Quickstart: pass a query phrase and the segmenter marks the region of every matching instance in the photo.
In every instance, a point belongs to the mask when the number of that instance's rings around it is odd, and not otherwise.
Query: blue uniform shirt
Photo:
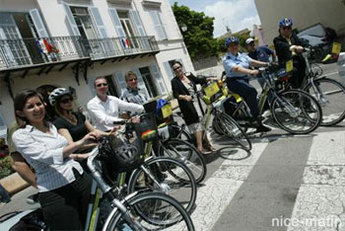
[[[246,54],[242,53],[238,53],[237,56],[235,56],[231,53],[229,52],[224,56],[223,61],[223,66],[225,70],[226,74],[226,75],[228,78],[235,77],[243,77],[248,75],[232,71],[232,68],[236,66],[240,66],[244,68],[249,68],[250,63],[252,59]]]
[[[260,61],[265,62],[269,62],[269,56],[273,54],[274,52],[274,51],[270,49],[266,46],[259,46],[261,47],[257,47],[257,49],[253,52],[249,52],[248,55],[251,58]]]

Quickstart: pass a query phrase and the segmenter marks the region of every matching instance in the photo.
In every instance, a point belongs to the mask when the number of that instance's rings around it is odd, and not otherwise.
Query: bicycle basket
[[[101,161],[102,167],[103,172],[110,178],[116,174],[120,172],[127,172],[132,170],[138,167],[144,160],[144,146],[142,141],[138,133],[135,129],[130,128],[129,130],[127,127],[125,133],[114,136],[104,137],[99,148],[99,160]]]
[[[135,127],[142,141],[147,142],[153,140],[157,138],[157,130],[156,119],[154,113],[146,113],[140,116],[140,123],[136,124]]]
[[[223,92],[218,85],[218,83],[216,82],[211,82],[204,86],[203,86],[202,90],[203,94],[204,94],[202,98],[204,102],[208,105],[214,102],[222,96],[223,96]]]

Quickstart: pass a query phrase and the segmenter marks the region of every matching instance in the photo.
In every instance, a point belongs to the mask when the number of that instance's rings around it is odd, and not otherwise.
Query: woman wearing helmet
[[[248,76],[253,75],[258,75],[260,71],[250,69],[250,66],[260,67],[269,65],[268,63],[259,61],[251,58],[246,54],[239,52],[239,39],[236,37],[231,37],[226,39],[225,44],[227,52],[223,59],[223,66],[225,70],[226,74],[226,80],[229,90],[240,95],[246,102],[250,110],[253,117],[252,120],[257,123],[257,128],[256,132],[267,132],[271,130],[270,128],[263,125],[261,117],[259,115],[259,108],[257,102],[257,91],[253,86],[249,84]]]
[[[59,134],[63,135],[68,141],[70,143],[78,140],[85,136],[88,132],[94,131],[101,135],[108,135],[112,133],[106,133],[95,129],[82,113],[74,110],[74,100],[73,95],[71,91],[65,88],[56,88],[49,96],[49,102],[54,108],[58,116],[54,122],[54,124],[57,129]],[[87,154],[96,144],[89,144],[81,147],[69,156],[77,160],[83,160],[87,158]],[[82,161],[81,165],[85,168],[85,161]],[[116,130],[116,128],[113,129]]]
[[[299,39],[295,33],[292,33],[292,28],[293,22],[291,18],[284,18],[279,21],[278,27],[279,25],[279,35],[273,41],[277,56],[278,56],[278,62],[280,66],[285,68],[286,62],[292,59],[293,61],[293,75],[290,81],[293,88],[300,88],[302,85],[305,78],[305,74],[306,66],[305,62],[301,54],[303,51],[303,45],[306,45]]]

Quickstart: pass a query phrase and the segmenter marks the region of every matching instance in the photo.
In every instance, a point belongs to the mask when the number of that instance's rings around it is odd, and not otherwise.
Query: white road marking
[[[292,218],[288,220],[285,219],[285,224],[290,224],[287,231],[297,231],[301,230],[308,231],[332,231],[345,231],[345,131],[335,131],[337,132],[319,133],[313,140],[308,161],[304,172],[303,183],[300,187],[292,215]]]
[[[192,217],[196,230],[201,231],[212,230],[212,228],[232,199],[242,184],[247,178],[260,156],[266,148],[267,143],[257,143],[253,145],[252,154],[247,159],[239,160],[225,160],[214,174],[205,182],[205,186],[198,189],[198,194],[196,204],[196,210],[192,213]]]

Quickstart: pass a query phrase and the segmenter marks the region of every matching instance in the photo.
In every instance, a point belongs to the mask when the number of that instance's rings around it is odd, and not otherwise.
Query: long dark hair
[[[26,89],[17,93],[14,99],[14,110],[16,118],[17,124],[18,124],[20,128],[24,128],[27,124],[30,124],[28,120],[24,117],[20,116],[15,112],[18,111],[23,111],[23,110],[28,99],[33,97],[38,96],[43,104],[45,104],[42,96],[36,91],[28,89]],[[48,125],[46,118],[44,121],[45,125]]]

